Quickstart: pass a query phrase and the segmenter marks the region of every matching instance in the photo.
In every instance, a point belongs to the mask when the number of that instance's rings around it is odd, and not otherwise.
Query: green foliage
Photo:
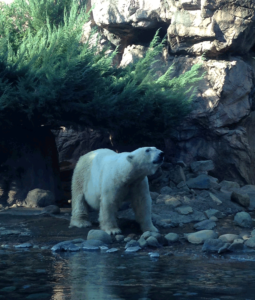
[[[144,57],[135,64],[122,68],[115,68],[112,62],[116,52],[106,56],[105,51],[99,52],[96,43],[87,42],[81,43],[83,25],[89,20],[89,13],[86,13],[86,7],[74,0],[30,0],[28,5],[26,1],[17,0],[9,7],[4,5],[0,17],[0,123],[7,124],[38,127],[44,124],[53,126],[86,125],[95,128],[104,128],[128,140],[152,140],[156,134],[159,139],[171,130],[190,110],[190,103],[195,95],[191,93],[192,85],[201,79],[197,65],[177,78],[170,79],[173,66],[160,78],[156,78],[154,65],[164,46],[166,40],[160,41],[157,33]]]

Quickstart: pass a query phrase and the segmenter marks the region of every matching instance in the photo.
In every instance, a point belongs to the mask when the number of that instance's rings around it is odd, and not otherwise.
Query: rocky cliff
[[[234,180],[242,184],[255,184],[254,166],[255,162],[255,141],[254,134],[255,116],[254,79],[255,61],[252,54],[255,42],[255,0],[249,0],[123,0],[91,0],[89,6],[93,7],[91,23],[85,28],[97,26],[103,35],[100,45],[109,42],[112,48],[119,47],[118,63],[123,66],[133,62],[144,54],[150,41],[159,27],[161,36],[167,35],[168,46],[163,53],[161,61],[157,66],[159,72],[175,63],[173,76],[177,76],[184,71],[188,70],[194,64],[202,61],[205,77],[197,86],[197,97],[193,104],[193,111],[176,130],[173,137],[165,139],[165,150],[167,154],[167,160],[173,162],[181,160],[189,164],[194,161],[212,159],[215,164],[215,169],[211,174],[220,179]],[[58,141],[58,148],[62,148],[63,139]],[[205,59],[201,60],[203,54]]]

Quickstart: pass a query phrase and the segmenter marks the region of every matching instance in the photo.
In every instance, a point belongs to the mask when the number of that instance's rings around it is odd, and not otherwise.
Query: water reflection
[[[60,300],[64,299],[79,300],[105,300],[109,299],[114,300],[139,300],[180,299],[254,299],[255,289],[255,265],[254,256],[239,257],[233,256],[226,258],[200,256],[186,257],[182,256],[162,257],[158,260],[151,260],[147,254],[123,255],[122,252],[109,254],[87,252],[54,254],[49,251],[29,250],[31,251],[0,251],[0,299],[45,299]]]

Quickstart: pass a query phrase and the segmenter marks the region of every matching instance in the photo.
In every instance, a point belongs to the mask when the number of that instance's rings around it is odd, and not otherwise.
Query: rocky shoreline
[[[55,205],[51,205],[44,208],[25,208],[13,206],[0,212],[0,244],[2,248],[39,248],[43,250],[62,251],[99,251],[114,252],[121,251],[128,253],[143,251],[159,256],[165,253],[194,253],[237,253],[241,254],[250,253],[255,255],[255,186],[247,185],[240,187],[238,183],[225,180],[221,182],[207,173],[214,168],[212,161],[198,161],[187,167],[182,161],[175,165],[164,163],[161,170],[150,179],[152,203],[152,215],[153,223],[159,228],[159,233],[146,232],[142,234],[138,225],[134,220],[134,214],[128,203],[124,203],[117,215],[123,234],[112,237],[99,229],[97,212],[91,211],[90,216],[93,225],[93,229],[68,228],[71,214],[71,208],[60,208]],[[32,199],[33,207],[37,199]],[[167,181],[168,185],[164,185]]]

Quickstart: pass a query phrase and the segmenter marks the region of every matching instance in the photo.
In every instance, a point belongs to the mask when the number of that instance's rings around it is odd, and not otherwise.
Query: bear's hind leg
[[[77,227],[81,228],[84,227],[88,227],[92,226],[92,225],[90,221],[88,221],[88,209],[87,204],[85,201],[84,196],[83,194],[79,194],[74,201],[72,199],[72,215],[69,228],[73,227]]]
[[[113,235],[120,233],[121,233],[121,230],[118,228],[116,218],[117,211],[117,207],[115,205],[111,204],[104,203],[104,201],[101,201],[100,206],[99,216],[100,228],[110,235],[112,234]]]

